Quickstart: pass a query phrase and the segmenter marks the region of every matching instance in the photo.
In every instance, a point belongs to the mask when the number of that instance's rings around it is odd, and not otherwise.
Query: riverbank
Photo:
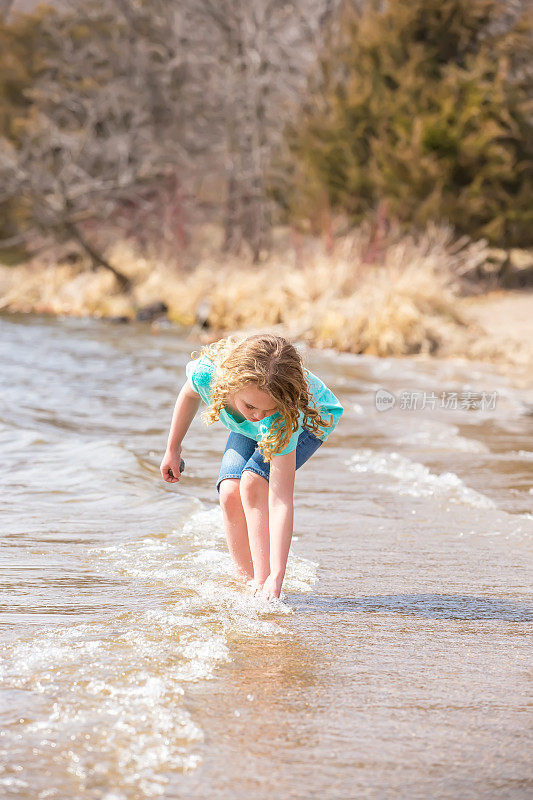
[[[327,253],[322,242],[307,238],[291,249],[283,240],[268,259],[256,266],[246,258],[215,257],[202,250],[194,264],[182,268],[138,255],[130,244],[120,241],[108,253],[109,260],[132,280],[132,292],[122,293],[113,274],[102,268],[92,271],[82,259],[59,253],[14,267],[0,266],[0,311],[95,317],[122,321],[135,320],[140,308],[160,303],[168,320],[193,329],[208,341],[234,330],[275,328],[314,347],[379,356],[459,357],[521,367],[533,365],[533,328],[530,290],[497,291],[465,297],[461,277],[491,256],[481,242],[457,247],[448,228],[430,228],[421,237],[390,236],[386,242],[372,242],[363,230],[339,239]]]
[[[490,341],[495,342],[501,342],[504,349],[508,351],[511,360],[525,365],[529,364],[533,365],[533,290],[516,290],[512,291],[496,290],[483,295],[460,299],[463,309],[473,322],[483,330]]]

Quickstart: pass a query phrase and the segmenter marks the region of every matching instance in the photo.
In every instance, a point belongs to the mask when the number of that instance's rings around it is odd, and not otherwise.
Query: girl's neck
[[[232,417],[239,423],[245,420],[245,417],[237,410],[236,410],[228,399],[225,404],[226,411],[229,412]]]

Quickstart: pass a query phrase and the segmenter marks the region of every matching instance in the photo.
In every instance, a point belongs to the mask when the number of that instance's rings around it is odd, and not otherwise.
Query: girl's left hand
[[[266,579],[263,585],[262,589],[262,593],[266,600],[270,600],[275,598],[279,598],[282,584],[283,580],[283,576],[279,577],[270,574]]]

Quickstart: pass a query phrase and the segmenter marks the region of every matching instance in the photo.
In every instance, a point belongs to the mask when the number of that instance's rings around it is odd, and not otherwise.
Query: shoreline
[[[252,265],[245,259],[204,257],[192,268],[186,270],[142,258],[122,241],[109,256],[133,282],[131,293],[121,292],[113,275],[105,269],[89,270],[86,264],[41,260],[10,267],[0,264],[0,313],[40,314],[105,319],[114,322],[133,322],[144,309],[144,319],[156,333],[163,318],[206,342],[237,331],[272,330],[315,348],[382,357],[412,357],[424,359],[456,359],[487,362],[507,373],[523,374],[524,381],[533,364],[533,289],[495,289],[473,295],[462,295],[460,282],[455,279],[446,233],[436,231],[421,241],[406,239],[390,243],[381,254],[379,264],[366,264],[358,251],[359,241],[356,236],[339,242],[335,254],[309,253],[303,266],[295,264],[287,252],[277,253],[261,265]]]
[[[498,341],[499,355],[493,358],[485,357],[478,358],[464,355],[434,355],[426,353],[415,353],[407,355],[385,356],[373,356],[378,358],[411,359],[418,361],[445,361],[486,365],[494,368],[499,374],[508,378],[512,385],[521,389],[533,388],[533,344],[529,349],[529,357],[524,342],[516,331],[510,335],[507,326],[508,316],[517,305],[523,310],[527,302],[531,304],[533,292],[505,291],[497,291],[473,298],[464,298],[475,324],[480,324],[487,318],[498,318],[498,323],[505,331],[506,339]],[[128,324],[148,325],[155,336],[164,326],[180,330],[188,338],[193,338],[204,344],[233,333],[244,332],[244,330],[205,331],[197,325],[190,326],[164,318],[149,322],[132,319]],[[121,324],[110,318],[95,314],[76,315],[63,312],[53,312],[41,309],[23,310],[8,310],[0,308],[0,317],[41,316],[53,318],[70,317],[78,319],[93,319],[115,325]],[[264,326],[260,330],[272,332],[289,338],[300,339],[297,332],[288,330],[286,325],[279,324],[272,326]],[[533,315],[520,326],[528,329],[529,342],[533,342]],[[325,351],[330,350],[348,355],[365,355],[312,344],[313,349]],[[505,312],[494,315],[502,299],[506,307]],[[495,337],[485,333],[487,343],[493,342]],[[249,328],[245,331],[253,334],[260,329]],[[504,359],[505,347],[509,348],[509,357]],[[517,351],[521,357],[516,358]]]

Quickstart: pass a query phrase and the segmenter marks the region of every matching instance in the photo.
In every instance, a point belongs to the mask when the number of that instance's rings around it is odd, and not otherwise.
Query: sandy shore
[[[165,300],[169,320],[192,330],[196,335],[209,340],[237,330],[277,330],[290,338],[301,339],[314,347],[381,356],[460,359],[490,362],[525,386],[533,373],[533,290],[499,290],[473,296],[462,296],[460,287],[449,282],[454,258],[447,251],[448,242],[443,232],[440,239],[416,242],[408,240],[393,244],[382,254],[380,265],[365,265],[359,252],[360,244],[356,238],[341,243],[335,256],[308,258],[304,267],[291,266],[288,257],[278,257],[258,267],[232,260],[222,262],[206,259],[193,270],[181,271],[141,258],[121,243],[112,259],[131,277],[133,288],[130,294],[122,293],[110,271],[92,271],[66,262],[33,263],[11,268],[0,265],[0,312],[39,313],[134,320],[142,307]],[[197,327],[204,319],[206,328]]]
[[[533,385],[533,290],[512,291],[498,290],[483,295],[461,299],[460,304],[465,317],[469,318],[483,332],[478,339],[483,347],[499,349],[509,354],[509,362],[505,364],[505,359],[497,359],[502,370],[515,377],[518,383],[525,387]]]
[[[509,340],[519,346],[523,346],[533,359],[533,291],[509,291],[497,290],[484,295],[470,298],[463,298],[462,305],[466,312],[491,335],[496,338]]]

